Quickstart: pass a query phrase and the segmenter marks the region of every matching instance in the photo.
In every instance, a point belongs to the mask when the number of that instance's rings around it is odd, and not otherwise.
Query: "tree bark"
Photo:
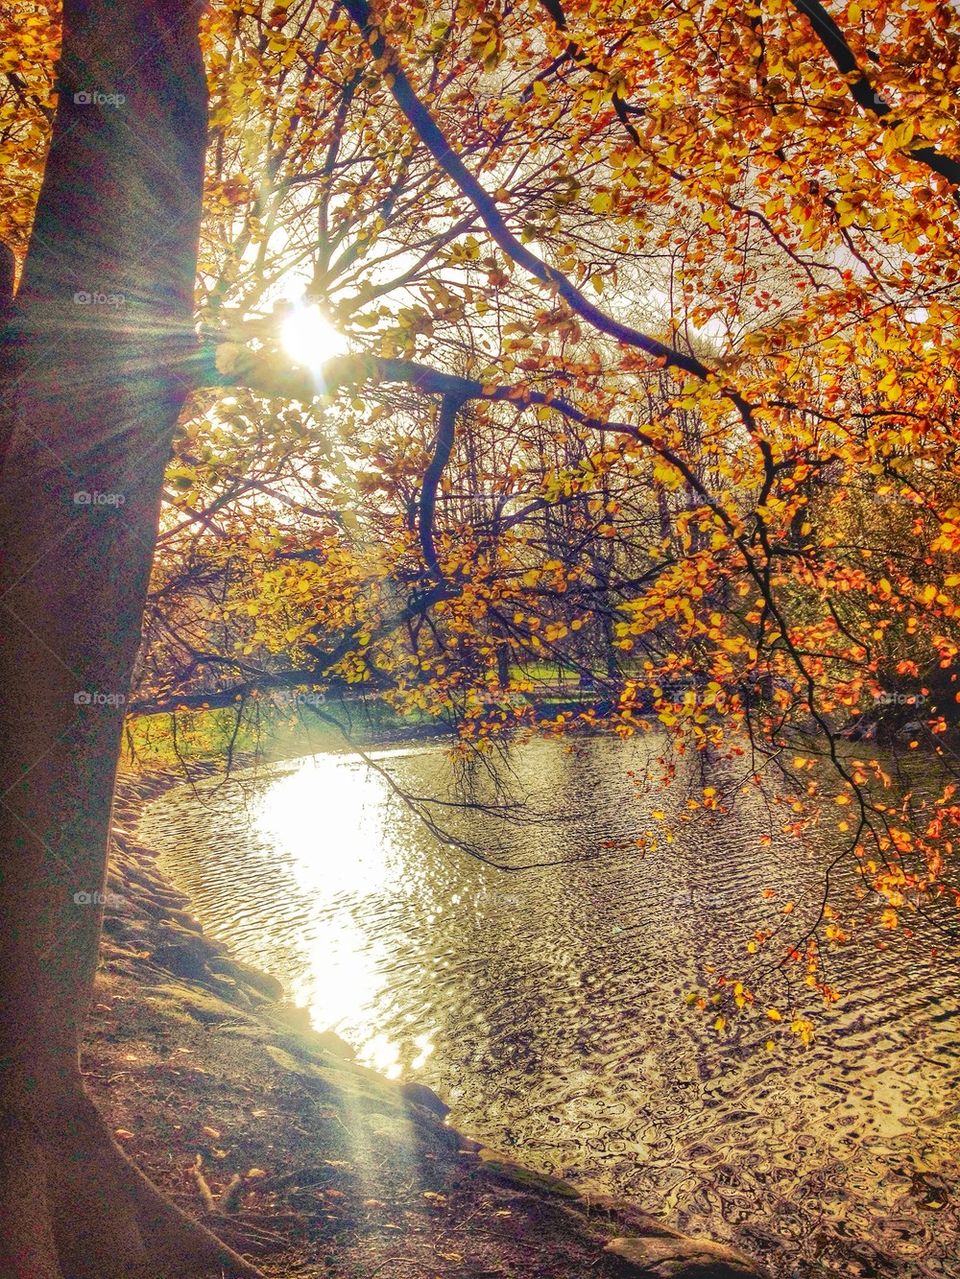
[[[194,346],[193,303],[206,141],[206,86],[198,32],[200,7],[180,0],[65,0],[58,108],[35,222],[18,292],[4,319],[0,444],[0,915],[0,1273],[19,1279],[72,1279],[213,1273],[257,1273],[176,1211],[125,1161],[81,1088],[77,1053],[97,959],[110,813],[126,694],[136,656],[156,534],[163,472],[179,412],[190,389],[186,369]]]

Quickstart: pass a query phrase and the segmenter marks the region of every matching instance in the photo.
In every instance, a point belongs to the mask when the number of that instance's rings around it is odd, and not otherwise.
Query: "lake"
[[[783,1279],[833,1275],[960,1276],[960,992],[957,963],[944,958],[944,938],[884,933],[885,950],[868,934],[830,957],[829,976],[842,998],[821,1014],[817,1037],[806,1049],[762,1015],[732,1019],[722,1033],[683,997],[704,982],[703,963],[751,976],[746,946],[755,930],[773,923],[786,939],[801,935],[818,910],[824,866],[838,850],[836,831],[789,839],[780,833],[786,814],[750,794],[725,815],[698,810],[685,826],[691,781],[703,785],[699,762],[681,758],[673,785],[663,788],[656,756],[665,743],[596,737],[570,744],[548,739],[512,747],[496,765],[456,766],[438,743],[377,750],[371,764],[344,751],[172,789],[148,806],[139,832],[212,935],[227,942],[236,956],[276,974],[321,1030],[332,1026],[377,1069],[428,1083],[447,1100],[459,1128],[550,1172],[629,1198],[690,1232],[728,1239],[767,1259]],[[517,870],[499,870],[439,841],[396,791],[430,799],[429,816],[456,841]],[[652,829],[662,832],[656,849],[639,850],[634,842]],[[771,976],[769,996],[787,1007],[782,982]],[[727,764],[713,785],[737,780]]]

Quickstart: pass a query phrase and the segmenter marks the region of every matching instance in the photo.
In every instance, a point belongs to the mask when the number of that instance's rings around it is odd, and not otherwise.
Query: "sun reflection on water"
[[[371,934],[370,925],[356,922],[367,915],[370,899],[388,894],[404,895],[410,891],[409,867],[386,831],[396,802],[383,779],[360,759],[345,755],[322,755],[304,762],[296,771],[276,783],[256,815],[257,832],[293,854],[288,868],[298,893],[310,899],[317,910],[328,914],[328,924],[303,939],[304,976],[292,983],[291,993],[297,1003],[307,1008],[315,1027],[346,1032],[361,1061],[393,1079],[404,1071],[400,1045],[378,1027],[378,1001],[388,983],[382,967],[389,959],[387,947]],[[418,1051],[411,1068],[421,1069],[434,1048],[428,1032],[413,1038]]]

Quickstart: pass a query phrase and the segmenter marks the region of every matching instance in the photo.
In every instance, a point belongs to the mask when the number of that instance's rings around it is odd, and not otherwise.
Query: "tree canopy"
[[[420,0],[415,3],[213,3],[201,29],[212,100],[198,290],[195,391],[172,460],[132,711],[149,714],[348,691],[450,723],[473,748],[513,730],[667,732],[679,748],[739,760],[736,786],[703,785],[691,811],[733,804],[738,785],[775,791],[786,828],[817,820],[862,873],[863,911],[841,915],[829,900],[788,954],[830,999],[821,957],[864,923],[891,931],[928,912],[950,937],[960,893],[951,861],[960,813],[954,785],[960,559],[960,331],[960,14],[935,0],[766,1]],[[0,240],[25,247],[55,101],[56,6],[18,1],[4,8],[9,48],[0,89]],[[536,690],[561,678],[579,697],[574,709],[546,710]],[[752,996],[739,977],[723,993],[741,1005]]]

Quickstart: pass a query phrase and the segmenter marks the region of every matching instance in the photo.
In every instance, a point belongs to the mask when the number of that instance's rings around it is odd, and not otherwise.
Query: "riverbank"
[[[84,1046],[83,1066],[88,1086],[128,1154],[177,1202],[274,1276],[410,1279],[493,1279],[497,1276],[620,1279],[640,1275],[668,1279],[745,1279],[765,1273],[741,1253],[683,1235],[643,1212],[526,1169],[446,1125],[444,1102],[422,1084],[389,1081],[356,1063],[343,1040],[312,1030],[305,1015],[285,1002],[277,980],[231,958],[224,946],[205,936],[186,899],[159,875],[152,851],[139,845],[134,834],[139,808],[183,776],[159,773],[123,777],[118,790],[101,963]]]

